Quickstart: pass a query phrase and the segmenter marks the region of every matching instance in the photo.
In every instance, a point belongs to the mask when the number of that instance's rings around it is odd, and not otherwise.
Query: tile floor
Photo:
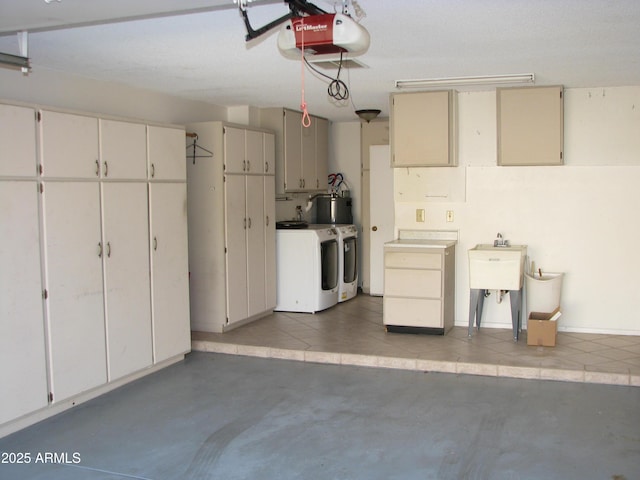
[[[513,341],[511,330],[483,328],[469,340],[466,327],[455,327],[445,336],[422,335],[385,332],[382,321],[382,298],[362,295],[320,313],[310,314],[277,312],[224,334],[192,332],[192,350],[335,364],[341,364],[475,375],[640,386],[640,336],[628,336],[559,332],[556,347],[536,347],[526,345],[526,331],[523,331],[517,344]]]

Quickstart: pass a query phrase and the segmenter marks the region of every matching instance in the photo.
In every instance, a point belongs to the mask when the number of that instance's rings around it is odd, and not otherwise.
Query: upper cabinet
[[[40,144],[41,172],[44,177],[71,178],[95,178],[100,177],[100,167],[98,133],[98,119],[94,117],[42,110],[40,114]]]
[[[496,95],[497,101],[498,165],[563,165],[563,86],[544,87],[498,88]]]
[[[145,180],[147,176],[147,167],[146,163],[147,155],[146,125],[137,123],[100,119],[100,147],[101,173],[103,178],[118,179],[136,179]]]
[[[155,126],[148,126],[148,170],[149,178],[155,180],[179,180],[183,181],[186,177],[185,146],[185,133],[184,129],[179,128]]]
[[[281,108],[269,108],[261,110],[261,126],[275,132],[276,194],[325,190],[328,171],[328,145],[329,120],[310,115],[311,125],[305,128],[302,124],[302,112]]]
[[[0,104],[0,159],[0,176],[36,176],[36,147],[35,110],[31,108]]]
[[[429,91],[413,93],[391,94],[391,113],[390,118],[392,167],[453,166],[457,165],[457,136],[456,107],[456,92],[452,90],[444,91]]]

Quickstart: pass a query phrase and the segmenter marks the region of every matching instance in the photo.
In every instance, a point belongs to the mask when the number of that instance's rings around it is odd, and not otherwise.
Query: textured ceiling
[[[310,112],[336,121],[355,120],[354,108],[379,108],[387,115],[389,93],[394,91],[395,79],[524,73],[535,72],[537,85],[561,84],[567,87],[588,87],[640,85],[640,0],[448,0],[357,0],[366,15],[360,22],[371,34],[371,47],[357,59],[368,67],[341,71],[341,78],[350,86],[350,101],[335,102],[326,95],[327,81],[306,72],[305,93]],[[33,71],[49,69],[140,87],[224,106],[246,105],[299,107],[301,92],[301,62],[283,58],[276,45],[277,29],[247,44],[244,25],[233,0],[50,0],[0,0],[0,52],[19,54],[16,31],[26,29],[29,33],[29,54]],[[261,26],[289,11],[283,1],[254,2],[248,9],[253,27]],[[333,11],[335,2],[318,0],[313,3],[326,10]]]

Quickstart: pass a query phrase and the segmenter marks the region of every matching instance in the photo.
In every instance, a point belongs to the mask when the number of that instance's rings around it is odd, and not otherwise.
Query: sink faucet
[[[505,247],[509,246],[509,242],[508,240],[504,240],[502,234],[498,232],[497,234],[497,238],[498,239],[494,240],[494,247]]]

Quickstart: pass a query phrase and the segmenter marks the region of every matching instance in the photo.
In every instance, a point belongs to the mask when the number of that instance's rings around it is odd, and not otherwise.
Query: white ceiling
[[[567,87],[588,87],[640,85],[640,1],[636,0],[386,0],[357,0],[366,15],[360,22],[371,34],[371,47],[358,59],[369,68],[343,71],[341,77],[350,87],[351,101],[337,103],[326,96],[327,83],[306,72],[305,95],[310,112],[336,121],[355,120],[354,108],[378,108],[388,115],[388,96],[396,79],[523,73],[535,73],[537,85],[561,84]],[[299,108],[301,92],[301,62],[286,59],[278,52],[275,30],[247,44],[245,26],[232,0],[54,0],[0,0],[0,52],[19,54],[17,30],[27,30],[33,76],[41,69],[53,69],[106,81],[112,81],[224,106],[248,105]],[[254,29],[289,12],[283,1],[262,0],[247,8]],[[342,1],[310,0],[325,11],[341,10]]]

